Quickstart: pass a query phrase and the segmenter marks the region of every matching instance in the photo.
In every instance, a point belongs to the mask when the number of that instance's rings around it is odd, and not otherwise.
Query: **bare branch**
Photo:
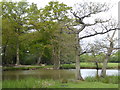
[[[82,55],[86,53],[91,53],[93,51],[85,51],[83,52],[82,52],[78,55]]]
[[[71,12],[76,19],[76,23],[77,22],[81,24],[85,24],[83,21],[83,19],[90,17],[92,16],[90,15],[101,13],[99,12],[104,12],[109,10],[109,8],[107,4],[105,3],[98,3],[88,2],[90,3],[86,2],[82,2],[84,3],[76,4],[77,7],[76,10],[73,11],[72,9]],[[91,25],[94,25],[96,24],[96,22],[93,24]]]
[[[66,30],[66,33],[71,34],[76,34],[78,32],[76,32],[71,28],[67,25],[64,26],[68,27],[66,28],[72,32],[67,32]]]
[[[113,50],[117,50],[120,49],[120,47],[116,48],[112,48]]]
[[[110,21],[110,19],[108,20],[103,21],[101,20],[95,20],[95,23],[91,24],[85,24],[85,26],[91,26],[95,25],[99,23],[104,23]]]
[[[76,15],[78,14],[74,12],[71,12],[74,16],[76,18],[76,22],[79,22],[80,24],[84,24],[83,19],[85,18],[82,18]],[[77,20],[77,18],[78,18],[78,19]]]
[[[115,29],[110,29],[106,31],[102,32],[98,32],[90,35],[84,36],[79,38],[79,40],[90,37],[95,36],[99,34],[104,34],[110,31],[112,31],[117,29],[119,28],[113,28]]]

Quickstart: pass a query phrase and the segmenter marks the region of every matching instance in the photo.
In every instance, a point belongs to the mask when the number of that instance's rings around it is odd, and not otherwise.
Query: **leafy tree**
[[[42,10],[42,17],[43,21],[52,21],[56,22],[65,21],[68,19],[69,19],[67,13],[69,12],[67,11],[71,9],[71,7],[68,7],[66,4],[60,3],[57,1],[53,2],[55,1],[50,1],[48,6],[47,4]]]
[[[9,19],[5,18],[7,19],[2,19],[2,24],[5,26],[2,26],[2,50],[3,56],[2,54],[3,65],[8,64],[13,64],[14,63],[14,59],[16,55],[15,53],[16,51],[16,43],[17,39],[16,38],[17,36],[15,32],[14,33],[14,28],[12,24],[12,23],[9,22]]]
[[[49,60],[51,59],[50,56],[52,55],[51,50],[52,52],[52,47],[51,42],[52,44],[51,38],[53,38],[54,34],[55,29],[56,31],[56,23],[52,22],[49,22],[47,21],[45,22],[41,25],[45,25],[44,26],[40,28],[40,32],[39,30],[34,32],[27,33],[22,36],[21,37],[21,41],[24,41],[22,42],[23,50],[28,51],[29,51],[30,56],[31,55],[32,55],[36,56],[34,57],[37,58],[37,64],[39,64],[45,61],[45,60],[40,59],[43,58],[48,58]]]
[[[19,49],[20,45],[19,47],[20,43],[19,36],[23,34],[24,33],[25,33],[26,16],[27,18],[26,14],[28,14],[27,10],[28,8],[28,3],[26,2],[17,2],[19,3],[13,2],[2,2],[2,11],[3,9],[2,14],[2,15],[3,20],[4,18],[8,18],[8,21],[10,21],[10,23],[14,23],[12,25],[14,28],[14,32],[15,32],[17,37],[15,38],[17,39],[16,44],[16,65],[20,64],[19,55]]]
[[[60,23],[64,23],[64,22],[69,20],[68,16],[67,15],[69,9],[70,11],[71,7],[69,7],[66,5],[62,3],[57,2],[59,1],[54,2],[52,1],[48,3],[50,4],[48,5],[47,5],[42,9],[41,10],[42,16],[41,14],[42,20],[40,21],[51,21],[56,23],[58,28],[56,30],[54,33],[54,36],[51,38],[52,42],[53,51],[53,55],[54,69],[59,69],[60,65],[61,51],[62,53],[61,49],[62,47],[61,42],[62,42],[61,38],[63,35],[62,36],[63,32],[62,26],[63,27],[64,27],[63,24]]]

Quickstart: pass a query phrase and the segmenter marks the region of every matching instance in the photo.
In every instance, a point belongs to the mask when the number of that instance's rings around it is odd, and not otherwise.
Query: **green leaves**
[[[48,5],[46,5],[45,8],[42,9],[43,16],[42,17],[46,19],[44,20],[51,20],[64,21],[66,19],[68,19],[68,17],[66,17],[68,12],[69,9],[70,11],[71,7],[69,7],[66,5],[62,3],[58,4],[60,3],[58,1],[54,2],[52,1],[48,3],[50,4]]]
[[[14,46],[14,55],[10,56],[15,59],[11,60],[13,59],[9,60],[12,62],[15,62],[16,54],[16,46],[18,41],[19,41],[20,51],[20,59],[22,59],[21,63],[22,62],[24,62],[25,58],[30,55],[36,57],[34,58],[38,58],[40,56],[47,58],[50,61],[51,58],[53,53],[52,52],[55,46],[56,50],[65,45],[62,45],[62,41],[60,41],[64,38],[66,38],[68,37],[67,33],[65,36],[65,33],[60,34],[61,27],[63,28],[62,24],[59,23],[61,22],[65,22],[69,19],[67,13],[68,15],[68,10],[72,9],[66,5],[62,3],[56,2],[51,1],[50,3],[43,8],[41,9],[38,8],[36,4],[32,3],[33,4],[29,4],[29,3],[25,1],[23,2],[2,2],[0,3],[2,7],[2,20],[4,25],[3,30],[3,46],[12,45]],[[11,48],[9,47],[7,48],[10,48],[5,50],[7,51],[8,50]],[[3,51],[3,53],[7,53],[5,52]],[[7,55],[9,55],[8,53]],[[8,59],[7,57],[6,59]],[[61,38],[62,36],[62,39]],[[28,51],[30,52],[27,52]]]

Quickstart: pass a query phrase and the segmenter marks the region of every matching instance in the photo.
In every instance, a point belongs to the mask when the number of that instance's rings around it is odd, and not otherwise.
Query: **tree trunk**
[[[100,76],[98,74],[98,72],[99,68],[98,63],[96,60],[95,63],[97,72],[96,73],[96,77]]]
[[[60,67],[60,60],[59,62],[58,57],[57,59],[55,55],[54,65],[54,69],[59,69]]]
[[[2,62],[4,66],[5,64],[6,66],[7,62],[6,58],[7,60],[6,55],[6,49],[7,51],[6,47],[7,47],[6,45],[3,49],[3,53],[4,53],[2,57],[2,60],[5,62]]]
[[[107,55],[103,63],[103,65],[101,73],[101,77],[105,77],[106,75],[107,61],[108,63],[109,57],[108,55]]]
[[[60,67],[60,62],[58,58],[57,57],[56,55],[54,58],[54,69],[59,69]]]
[[[79,80],[83,80],[82,75],[81,77],[80,64],[80,49],[81,51],[79,40],[79,34],[76,34],[76,79]]]
[[[83,80],[82,75],[81,77],[80,65],[80,56],[78,55],[76,55],[76,79],[79,80]]]
[[[20,64],[19,55],[19,43],[17,41],[17,45],[16,58],[16,65],[19,65]]]
[[[59,56],[58,52],[56,48],[55,47],[53,51],[54,59],[54,65],[53,69],[59,69],[60,67],[60,63]]]
[[[110,43],[110,48],[108,48],[108,49],[105,60],[104,60],[102,69],[101,73],[101,77],[105,77],[106,75],[106,70],[108,61],[112,52],[113,44],[113,42]]]
[[[2,60],[5,61],[1,63],[4,65],[7,65],[8,64],[6,52],[7,50],[7,46],[9,39],[7,39],[5,46],[3,47],[3,51],[4,55],[3,53]]]
[[[35,64],[39,65],[41,61],[41,55],[38,59],[37,63]]]

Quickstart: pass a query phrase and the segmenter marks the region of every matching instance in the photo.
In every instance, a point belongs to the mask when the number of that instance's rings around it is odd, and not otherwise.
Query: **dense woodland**
[[[109,7],[105,4],[96,3],[90,3],[77,4],[77,9],[74,10],[73,8],[66,5],[67,4],[60,3],[57,1],[55,2],[51,1],[50,3],[43,8],[38,8],[37,4],[25,2],[0,2],[0,4],[2,8],[2,15],[1,13],[2,19],[2,64],[6,66],[7,65],[38,65],[43,64],[50,65],[54,65],[54,69],[59,69],[61,63],[62,64],[67,64],[76,63],[76,68],[80,68],[77,64],[77,63],[84,62],[104,62],[104,60],[109,59],[109,62],[118,62],[118,60],[120,52],[119,51],[111,52],[114,50],[119,49],[113,46],[118,42],[113,42],[118,39],[113,38],[117,27],[117,23],[110,23],[115,21],[107,20],[95,19],[95,22],[91,24],[83,22],[83,20],[90,17],[95,14],[102,12],[108,11]],[[81,47],[85,45],[83,45],[79,42],[83,39],[98,35],[99,34],[104,34],[113,31],[112,36],[109,33],[104,40],[100,42],[97,41],[91,44],[88,44],[86,48],[86,49]],[[87,33],[85,35],[81,35],[81,38],[79,35],[84,29],[89,31],[90,30],[90,33],[85,32]],[[94,29],[96,28],[89,29],[97,24],[99,28],[102,28],[99,30]],[[75,26],[79,27],[81,28],[75,28]],[[91,33],[91,30],[93,30],[93,33]],[[79,80],[82,77],[78,77]]]
[[[33,4],[29,4],[26,2],[21,2],[17,3],[9,2],[5,2],[3,3],[2,4],[3,9],[2,16],[2,20],[3,28],[2,26],[3,32],[2,31],[3,39],[2,37],[3,57],[3,64],[38,64],[42,63],[47,64],[54,64],[54,62],[58,59],[63,63],[74,59],[74,48],[72,48],[74,44],[74,35],[68,35],[62,31],[67,29],[62,25],[66,22],[69,23],[70,20],[66,15],[68,11],[66,11],[72,8],[70,7],[68,7],[64,4],[60,4],[57,2],[50,2],[49,5],[42,9],[38,9],[36,4],[32,3]],[[54,4],[57,7],[55,8],[54,9]]]

